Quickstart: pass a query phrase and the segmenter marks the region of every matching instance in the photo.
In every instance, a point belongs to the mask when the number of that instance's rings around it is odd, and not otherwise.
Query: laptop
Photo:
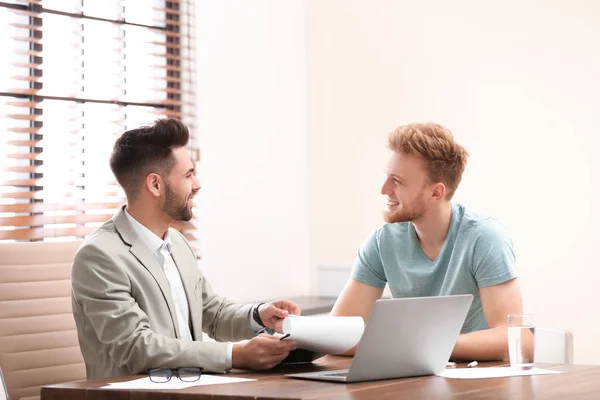
[[[320,380],[346,383],[438,374],[444,370],[460,332],[473,299],[473,294],[462,295],[378,300],[374,305],[372,312],[349,369],[290,374],[285,377],[304,379]]]
[[[2,374],[2,370],[0,368],[0,400],[8,400],[8,391]]]

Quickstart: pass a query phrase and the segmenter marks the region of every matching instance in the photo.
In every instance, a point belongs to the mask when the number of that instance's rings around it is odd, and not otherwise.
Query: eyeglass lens
[[[155,368],[157,369],[152,369],[148,371],[149,377],[152,382],[161,383],[168,382],[171,378],[173,374],[173,370],[169,369],[161,368]]]
[[[202,369],[195,367],[182,367],[178,369],[178,375],[181,381],[189,382],[193,382],[199,380],[200,378],[201,373]]]

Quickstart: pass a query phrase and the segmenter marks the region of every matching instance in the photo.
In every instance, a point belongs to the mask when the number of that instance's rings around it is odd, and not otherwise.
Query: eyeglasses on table
[[[199,380],[202,374],[203,368],[199,367],[180,367],[175,369],[167,368],[155,368],[147,370],[149,378],[152,382],[159,383],[164,383],[170,381],[174,375],[178,377],[181,381],[186,382],[194,382]]]

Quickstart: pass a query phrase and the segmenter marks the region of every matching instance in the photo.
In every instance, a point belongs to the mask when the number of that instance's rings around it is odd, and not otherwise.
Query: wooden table
[[[258,379],[252,382],[191,387],[183,390],[148,391],[142,390],[105,390],[97,389],[107,383],[138,378],[142,375],[91,381],[85,381],[48,386],[42,389],[42,400],[152,400],[165,399],[169,400],[190,399],[387,399],[551,399],[600,399],[600,366],[582,365],[554,365],[544,364],[535,366],[563,371],[563,374],[502,378],[466,380],[456,379],[448,379],[431,376],[346,384],[292,379],[283,377],[284,373],[347,368],[352,360],[344,357],[327,356],[317,361],[312,365],[280,367],[270,371],[261,373],[239,371],[226,375]],[[499,363],[481,363],[480,367],[499,365]]]

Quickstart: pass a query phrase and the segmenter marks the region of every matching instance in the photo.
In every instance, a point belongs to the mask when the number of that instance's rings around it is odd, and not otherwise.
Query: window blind
[[[111,172],[108,161],[115,140],[123,131],[151,123],[156,118],[170,117],[179,118],[191,128],[190,150],[194,161],[198,158],[195,118],[194,8],[191,0],[15,0],[0,3],[0,105],[0,241],[68,240],[85,236],[111,217],[126,200]],[[194,223],[190,222],[176,225],[190,240],[194,240]]]

